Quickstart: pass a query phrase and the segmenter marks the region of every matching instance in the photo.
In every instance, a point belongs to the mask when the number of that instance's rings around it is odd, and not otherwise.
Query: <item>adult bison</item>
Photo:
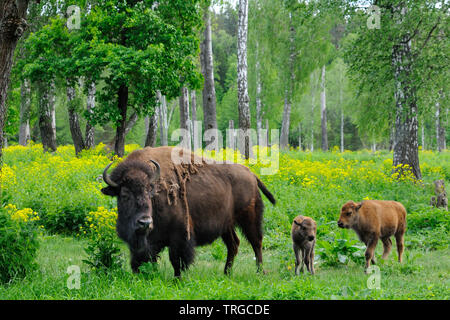
[[[182,149],[169,147],[141,149],[133,152],[108,175],[107,171],[111,164],[106,167],[103,173],[103,179],[109,185],[101,191],[106,195],[117,197],[118,211],[117,230],[118,236],[128,244],[131,254],[131,266],[133,271],[137,273],[141,264],[148,261],[156,262],[159,254],[163,248],[169,247],[169,256],[176,277],[193,262],[194,247],[209,244],[221,236],[227,248],[228,254],[224,272],[229,273],[240,242],[234,227],[239,226],[255,252],[257,266],[259,271],[262,263],[262,233],[263,203],[259,188],[274,205],[276,200],[260,180],[244,166],[237,164],[220,164],[208,161]],[[173,160],[183,158],[184,160],[181,164]]]

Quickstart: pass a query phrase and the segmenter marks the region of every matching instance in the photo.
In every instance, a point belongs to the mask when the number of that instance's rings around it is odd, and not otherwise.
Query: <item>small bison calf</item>
[[[316,240],[316,235],[317,227],[315,221],[311,218],[304,216],[299,215],[293,221],[291,234],[293,242],[293,248],[295,255],[296,259],[295,268],[295,273],[299,276],[299,269],[301,268],[300,272],[304,272],[304,266],[305,264],[307,269],[312,275],[315,273],[314,268],[314,248]]]
[[[398,253],[398,260],[402,263],[402,255],[404,248],[404,235],[406,228],[406,210],[401,203],[395,201],[365,200],[360,203],[350,201],[343,205],[338,222],[339,228],[347,228],[355,230],[360,240],[366,244],[367,248],[365,254],[366,261],[365,272],[370,265],[370,262],[375,263],[374,253],[378,240],[382,240],[384,249],[382,258],[386,259],[390,253],[392,244],[390,237],[395,235]]]

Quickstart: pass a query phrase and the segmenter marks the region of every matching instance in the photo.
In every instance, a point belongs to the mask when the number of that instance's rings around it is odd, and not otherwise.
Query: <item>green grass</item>
[[[78,158],[74,157],[73,146],[60,147],[55,154],[43,153],[40,145],[28,147],[12,147],[5,149],[5,177],[2,182],[3,205],[14,204],[20,209],[31,208],[38,213],[46,230],[40,240],[41,244],[37,257],[38,269],[25,277],[0,286],[0,299],[449,299],[450,248],[450,213],[429,206],[430,197],[434,195],[432,181],[444,178],[448,189],[450,182],[450,152],[435,153],[428,151],[419,153],[424,183],[390,180],[392,154],[388,152],[320,152],[311,153],[292,151],[280,153],[279,173],[271,176],[259,176],[278,200],[274,207],[265,198],[263,254],[265,274],[257,274],[253,251],[246,240],[240,235],[241,243],[231,276],[223,275],[226,253],[225,245],[219,240],[209,246],[197,248],[195,262],[179,281],[173,278],[173,270],[165,249],[155,270],[146,274],[133,274],[129,266],[128,249],[122,244],[126,265],[120,270],[104,274],[92,272],[82,260],[87,258],[84,249],[87,245],[87,238],[75,236],[89,211],[95,211],[100,206],[110,209],[116,206],[115,200],[101,194],[102,183],[97,180],[104,167],[110,161],[100,146]],[[405,238],[406,249],[403,264],[396,262],[395,243],[388,261],[381,261],[382,243],[378,243],[377,254],[378,265],[381,269],[381,289],[367,289],[368,276],[360,259],[342,264],[337,257],[344,252],[336,246],[345,242],[348,246],[361,245],[353,231],[339,229],[336,224],[342,204],[349,200],[360,201],[365,198],[402,201],[407,210],[408,229]],[[316,275],[294,276],[294,257],[290,236],[292,219],[300,214],[312,217],[318,222],[318,243],[316,247]],[[81,269],[81,289],[67,289],[67,267],[77,264]],[[251,170],[259,175],[260,165],[250,165]]]
[[[388,260],[383,263],[380,258],[381,242],[377,250],[377,256],[381,271],[381,289],[367,289],[368,275],[364,274],[362,266],[354,264],[336,267],[322,267],[316,263],[316,275],[294,276],[293,271],[294,257],[289,247],[279,250],[264,250],[264,267],[268,274],[257,274],[253,254],[246,240],[241,241],[240,251],[235,261],[233,272],[229,277],[222,274],[225,260],[220,258],[226,247],[219,241],[210,246],[198,248],[195,262],[188,271],[182,274],[181,280],[173,279],[173,270],[168,259],[167,250],[163,253],[156,269],[152,274],[132,274],[128,265],[122,270],[106,274],[91,272],[83,262],[85,241],[61,236],[43,236],[37,260],[41,268],[22,280],[0,287],[0,299],[7,299],[449,299],[449,280],[450,260],[449,249],[433,251],[411,250],[406,251],[404,262],[400,265],[396,260],[396,253],[392,252]],[[71,265],[81,266],[81,285],[79,290],[67,288],[67,268]],[[128,257],[127,248],[123,246],[124,255]]]

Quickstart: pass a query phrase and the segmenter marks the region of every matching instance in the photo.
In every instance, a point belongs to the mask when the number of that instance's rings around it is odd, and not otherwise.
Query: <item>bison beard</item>
[[[227,247],[228,254],[224,272],[229,273],[238,250],[239,240],[235,231],[236,225],[240,228],[255,252],[257,267],[261,270],[262,258],[262,228],[263,204],[259,189],[275,205],[275,199],[260,180],[244,166],[237,164],[215,164],[196,156],[185,150],[167,147],[147,148],[133,152],[113,170],[111,176],[107,176],[105,168],[104,180],[109,186],[101,190],[104,194],[118,197],[118,210],[117,231],[120,238],[127,242],[131,253],[131,266],[134,272],[138,272],[141,264],[145,262],[156,262],[159,254],[165,247],[169,247],[169,256],[176,277],[194,261],[194,247],[209,244],[220,236]],[[184,153],[188,160],[181,164],[175,164],[172,160],[172,152]],[[151,227],[142,228],[140,224],[142,219],[152,222]]]

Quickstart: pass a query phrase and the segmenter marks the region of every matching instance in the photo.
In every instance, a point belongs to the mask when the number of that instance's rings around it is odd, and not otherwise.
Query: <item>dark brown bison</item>
[[[262,234],[263,203],[259,188],[274,205],[276,200],[260,180],[245,166],[237,164],[224,164],[210,163],[182,149],[169,147],[158,147],[134,151],[108,175],[107,171],[111,165],[104,168],[103,179],[109,185],[101,191],[106,195],[117,197],[118,212],[117,229],[118,236],[128,244],[131,254],[131,267],[134,272],[138,272],[139,266],[145,262],[156,262],[159,254],[165,246],[169,248],[169,256],[176,277],[193,262],[194,247],[209,244],[221,236],[227,248],[228,254],[224,272],[229,273],[240,242],[234,227],[239,226],[255,252],[257,267],[261,270],[262,258]],[[175,163],[172,157],[183,154],[188,156],[188,161],[180,164]]]

